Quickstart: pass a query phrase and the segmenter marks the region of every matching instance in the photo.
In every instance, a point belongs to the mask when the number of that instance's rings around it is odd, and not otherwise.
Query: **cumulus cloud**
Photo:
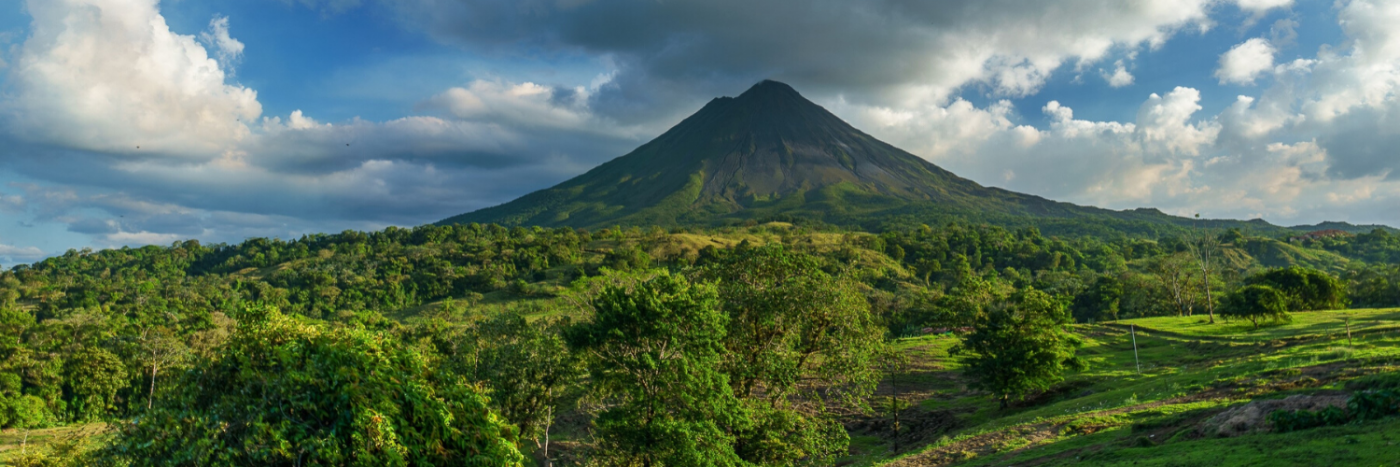
[[[1294,0],[1234,0],[1237,6],[1244,10],[1256,12],[1261,12],[1276,8],[1282,8],[1291,6]]]
[[[0,167],[39,181],[17,195],[0,195],[0,210],[63,224],[105,246],[189,238],[235,241],[245,236],[289,236],[318,231],[417,224],[505,201],[575,175],[654,136],[713,96],[734,94],[761,78],[786,80],[858,127],[975,180],[1048,197],[1115,208],[1158,206],[1171,212],[1316,221],[1343,208],[1397,218],[1396,159],[1383,150],[1400,145],[1397,104],[1400,6],[1391,1],[1353,0],[1339,4],[1338,18],[1348,39],[1308,58],[1275,64],[1274,57],[1296,24],[1275,23],[1272,41],[1252,38],[1221,56],[1220,82],[1246,84],[1273,76],[1255,95],[1239,96],[1218,115],[1203,115],[1202,92],[1190,87],[1147,89],[1131,122],[1089,120],[1046,95],[1040,115],[1018,116],[1016,100],[1036,95],[1055,72],[1097,70],[1112,88],[1133,84],[1133,54],[1160,46],[1176,34],[1213,27],[1214,0],[1074,0],[1053,5],[1011,0],[941,2],[937,5],[889,1],[543,2],[403,0],[390,3],[406,26],[471,50],[498,54],[531,53],[587,59],[607,69],[587,83],[476,77],[426,93],[410,115],[385,121],[319,119],[315,109],[264,116],[255,90],[231,83],[232,66],[248,51],[229,31],[230,19],[216,16],[198,37],[173,33],[152,0],[28,0],[34,23],[6,74],[12,89],[0,102],[8,153]],[[332,13],[360,5],[358,0],[284,0]],[[1289,1],[1240,0],[1239,9],[1257,13],[1290,6]]]
[[[221,152],[250,135],[246,124],[260,116],[261,107],[253,90],[225,83],[225,73],[194,37],[171,33],[154,0],[29,0],[25,7],[34,19],[9,76],[16,91],[5,103],[4,121],[13,138],[57,146],[131,156],[156,154],[172,158],[199,157]]]
[[[1221,55],[1219,62],[1220,66],[1215,73],[1221,84],[1231,83],[1236,84],[1252,85],[1258,76],[1274,67],[1274,56],[1276,49],[1268,40],[1261,38],[1253,38],[1231,48],[1228,52]]]
[[[1134,76],[1128,72],[1122,60],[1115,61],[1115,67],[1113,72],[1101,71],[1101,74],[1110,87],[1116,88],[1123,87],[1133,84],[1134,80]]]
[[[299,109],[286,115],[263,117],[255,90],[230,83],[226,68],[244,54],[243,45],[229,34],[229,18],[215,17],[198,39],[172,32],[152,0],[33,0],[27,5],[33,16],[30,37],[18,48],[20,59],[7,75],[16,90],[0,103],[7,157],[0,160],[0,167],[42,182],[28,185],[24,196],[0,197],[0,210],[67,225],[71,231],[89,235],[100,245],[163,242],[179,236],[236,240],[243,234],[305,232],[347,227],[376,228],[391,224],[413,225],[499,203],[575,174],[635,146],[643,134],[660,133],[662,121],[622,127],[592,113],[588,98],[606,79],[569,87],[499,81],[474,81],[426,99],[418,110],[428,113],[379,122],[357,119],[326,123]]]
[[[200,39],[204,42],[213,46],[216,50],[218,60],[228,74],[232,74],[233,67],[242,57],[245,45],[229,35],[229,17],[216,16],[211,20],[207,31],[200,33]]]

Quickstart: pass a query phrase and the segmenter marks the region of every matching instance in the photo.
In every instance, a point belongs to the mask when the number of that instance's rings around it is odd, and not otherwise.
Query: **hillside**
[[[1400,356],[1400,309],[1298,313],[1293,324],[1255,330],[1246,323],[1207,325],[1203,316],[1148,318],[1075,328],[1086,344],[1082,354],[1092,361],[1090,370],[1067,379],[1057,390],[1004,411],[965,386],[959,360],[947,352],[959,339],[952,336],[930,336],[900,340],[899,345],[915,362],[902,378],[898,399],[907,407],[900,414],[905,427],[896,439],[886,419],[867,422],[855,436],[862,446],[848,460],[853,465],[891,466],[1132,465],[1140,466],[1229,465],[1289,466],[1320,465],[1389,465],[1395,461],[1393,445],[1400,440],[1400,419],[1393,418],[1279,433],[1266,419],[1271,407],[1335,406],[1361,390],[1400,387],[1396,364]],[[881,394],[892,395],[887,384]]]
[[[975,464],[1025,459],[1112,452],[1140,441],[1131,428],[1191,433],[1197,420],[1255,398],[1312,391],[1334,396],[1355,391],[1333,384],[1393,366],[1395,311],[1295,312],[1293,324],[1256,330],[1241,322],[1204,325],[1202,294],[1173,302],[1172,284],[1211,288],[1218,302],[1270,267],[1305,266],[1332,272],[1356,307],[1400,307],[1400,237],[1379,233],[1297,242],[1220,231],[1223,242],[1210,284],[1179,276],[1187,247],[1180,238],[1148,239],[1046,236],[1035,230],[959,224],[871,233],[773,222],[749,227],[588,230],[459,225],[308,236],[294,241],[254,239],[235,245],[205,245],[191,240],[168,247],[75,251],[0,274],[0,407],[12,407],[0,421],[0,465],[26,442],[62,449],[67,438],[99,451],[123,443],[125,423],[199,387],[223,388],[231,398],[247,392],[240,384],[201,386],[182,379],[194,368],[224,356],[239,331],[257,331],[251,312],[272,306],[310,332],[353,339],[340,348],[355,357],[366,339],[382,339],[391,349],[412,349],[440,370],[486,386],[502,382],[476,372],[513,367],[558,354],[560,349],[519,358],[500,353],[504,367],[481,367],[478,357],[498,343],[533,334],[486,326],[502,317],[552,325],[543,336],[562,339],[565,323],[587,323],[596,315],[589,302],[610,281],[666,274],[704,279],[727,256],[781,250],[791,252],[791,269],[841,278],[846,298],[863,310],[869,337],[909,355],[911,365],[894,375],[906,430],[895,439],[887,428],[889,385],[879,386],[862,404],[833,400],[818,404],[851,440],[832,439],[844,459],[862,465],[888,461],[916,463],[952,456]],[[1046,294],[1081,323],[1071,327],[1085,342],[1089,369],[1003,412],[986,393],[967,389],[961,360],[946,353],[960,338],[933,336],[924,330],[958,326],[1024,292]],[[571,404],[589,385],[579,382],[560,392],[558,426],[551,431],[558,466],[600,449],[589,408]],[[1225,440],[1183,438],[1161,445],[1162,457],[1195,446],[1238,446],[1230,443],[1297,441],[1299,434],[1268,435]],[[1144,376],[1127,373],[1132,338],[1121,325],[1130,322],[1147,330],[1137,335]],[[1367,444],[1376,438],[1348,426],[1314,432]],[[1272,387],[1282,376],[1298,383],[1293,368],[1322,383]],[[778,300],[764,303],[797,304],[801,313],[822,299]],[[846,369],[887,371],[881,358]],[[162,349],[175,353],[162,363],[148,356]],[[494,392],[491,410],[511,411]],[[540,453],[528,438],[519,444],[525,452]],[[184,410],[182,403],[169,402],[167,415]],[[1197,315],[1178,318],[1183,303]],[[1354,341],[1343,342],[1348,317]],[[744,275],[756,268],[727,266]]]
[[[724,225],[750,220],[812,219],[838,225],[876,228],[891,224],[940,224],[955,220],[1017,227],[1034,225],[1050,233],[1137,234],[1152,237],[1198,225],[1249,230],[1259,234],[1273,234],[1286,230],[1263,221],[1199,221],[1167,215],[1155,209],[1116,211],[1070,204],[977,184],[860,131],[780,82],[762,81],[737,97],[718,97],[662,135],[635,150],[553,187],[531,193],[511,202],[445,219],[438,224],[495,223],[505,225],[565,226],[594,228],[618,225]]]

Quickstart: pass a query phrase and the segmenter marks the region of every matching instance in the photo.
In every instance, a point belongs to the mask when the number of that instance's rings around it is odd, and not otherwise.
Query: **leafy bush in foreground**
[[[119,428],[116,440],[101,453],[106,460],[134,465],[393,466],[424,465],[519,466],[524,459],[512,442],[513,430],[487,407],[487,400],[478,389],[434,371],[432,358],[389,337],[360,328],[332,328],[285,316],[270,308],[246,312],[224,350],[198,362],[157,403],[155,408]]]
[[[1374,420],[1400,414],[1400,393],[1387,390],[1368,390],[1355,393],[1348,399],[1346,410],[1339,407],[1328,407],[1318,411],[1300,410],[1291,411],[1283,410],[1272,412],[1268,417],[1276,432],[1288,432],[1327,426],[1338,426],[1354,421]]]

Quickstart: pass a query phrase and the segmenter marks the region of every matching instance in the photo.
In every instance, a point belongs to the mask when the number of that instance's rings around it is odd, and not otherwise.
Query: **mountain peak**
[[[825,218],[847,211],[891,211],[914,205],[970,206],[1015,204],[1019,196],[983,187],[946,171],[922,159],[867,135],[779,81],[763,80],[734,98],[717,98],[663,134],[631,152],[557,186],[531,194],[506,204],[451,218],[443,222],[492,222],[511,224],[593,226],[619,223],[642,224],[712,223],[724,217],[789,214]]]
[[[765,79],[754,85],[739,96],[738,99],[792,98],[802,99],[805,100],[795,89],[784,83],[777,81]]]

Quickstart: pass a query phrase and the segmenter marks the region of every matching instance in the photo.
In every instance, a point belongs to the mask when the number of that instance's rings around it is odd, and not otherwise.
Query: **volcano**
[[[1166,215],[1154,209],[1113,211],[1058,202],[1030,195],[980,185],[860,131],[781,82],[762,81],[736,97],[719,97],[654,140],[570,180],[499,205],[445,219],[438,224],[470,223],[586,227],[622,225],[719,225],[746,220],[816,219],[835,224],[872,224],[899,218],[932,224],[950,217],[1001,224],[1035,225],[1031,218],[1064,220],[1094,218],[1117,223],[1186,225],[1190,220]],[[1268,223],[1231,221],[1260,228]]]

